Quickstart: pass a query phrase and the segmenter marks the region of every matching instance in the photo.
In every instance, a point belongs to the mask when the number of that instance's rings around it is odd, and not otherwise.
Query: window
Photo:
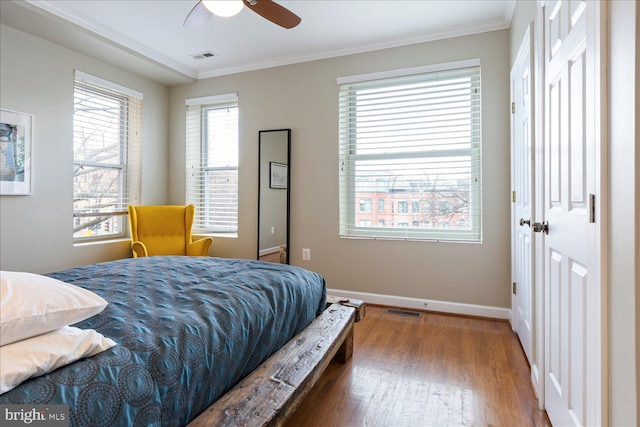
[[[342,78],[338,79],[339,89],[340,237],[391,238],[478,242],[482,240],[481,177],[481,105],[480,60],[470,60],[461,62]],[[397,209],[378,214],[378,219],[384,220],[385,226],[365,227],[361,225],[357,203],[365,190],[370,197],[396,205]],[[408,204],[407,199],[411,200],[412,228],[407,223]],[[357,183],[376,183],[365,188]]]
[[[363,212],[371,212],[372,210],[372,200],[370,199],[361,199],[360,202],[360,211]]]
[[[187,99],[186,126],[186,202],[194,204],[196,208],[193,230],[200,233],[237,233],[238,229],[238,107],[237,94],[232,94],[192,99]]]
[[[125,237],[127,228],[125,219],[128,204],[139,204],[141,191],[141,140],[142,118],[142,94],[132,90],[76,70],[74,84],[73,150],[74,156],[74,216],[73,233],[74,241],[78,242],[117,237]]]

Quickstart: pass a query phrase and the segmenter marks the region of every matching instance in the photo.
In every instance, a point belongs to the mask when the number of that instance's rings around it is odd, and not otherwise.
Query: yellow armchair
[[[213,242],[213,237],[204,237],[193,241],[191,232],[194,218],[195,209],[194,205],[190,204],[186,206],[172,205],[142,206],[128,206],[131,245],[134,258],[159,255],[208,256],[210,247]]]

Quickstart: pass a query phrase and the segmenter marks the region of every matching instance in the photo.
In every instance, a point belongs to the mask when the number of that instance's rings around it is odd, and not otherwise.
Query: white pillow
[[[0,347],[0,395],[14,388],[27,379],[45,374],[82,358],[92,356],[108,349],[116,345],[114,341],[93,330],[84,330],[74,327],[67,326],[51,332]]]
[[[84,320],[104,310],[107,304],[105,300],[92,292],[82,288],[45,276],[29,273],[20,272],[0,271],[0,346],[2,346],[67,326]]]

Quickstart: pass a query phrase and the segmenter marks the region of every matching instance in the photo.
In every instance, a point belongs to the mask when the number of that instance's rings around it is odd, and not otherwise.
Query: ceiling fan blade
[[[187,16],[184,21],[183,26],[190,28],[198,28],[205,24],[211,17],[212,13],[206,8],[203,2],[199,0]]]
[[[243,0],[244,4],[250,9],[268,20],[286,29],[290,29],[296,26],[301,22],[301,18],[296,15],[284,7],[270,0]]]

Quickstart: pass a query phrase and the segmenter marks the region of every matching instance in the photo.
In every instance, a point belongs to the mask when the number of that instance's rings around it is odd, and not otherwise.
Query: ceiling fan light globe
[[[212,13],[217,16],[222,17],[231,17],[237,14],[242,10],[243,6],[242,0],[203,0],[202,2],[207,9]]]

